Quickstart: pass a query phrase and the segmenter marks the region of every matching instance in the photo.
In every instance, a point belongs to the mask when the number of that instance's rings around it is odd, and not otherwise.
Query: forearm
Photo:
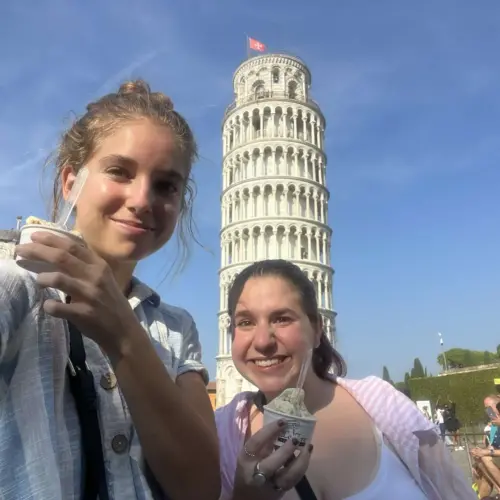
[[[120,352],[111,358],[119,385],[127,403],[147,461],[156,478],[166,493],[174,500],[219,499],[219,463],[217,438],[215,429],[196,412],[191,407],[185,400],[181,391],[170,377],[144,330],[140,326],[127,335],[126,345],[121,347]]]

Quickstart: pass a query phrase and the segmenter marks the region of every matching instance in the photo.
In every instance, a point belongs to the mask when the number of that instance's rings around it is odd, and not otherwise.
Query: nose
[[[137,178],[128,186],[127,203],[129,209],[136,213],[146,213],[152,211],[152,207],[154,203],[155,197],[154,189],[149,179],[143,177],[141,178]]]
[[[274,329],[271,325],[267,324],[257,325],[254,331],[253,344],[254,349],[259,352],[263,354],[270,354],[275,350],[276,346],[276,339]]]

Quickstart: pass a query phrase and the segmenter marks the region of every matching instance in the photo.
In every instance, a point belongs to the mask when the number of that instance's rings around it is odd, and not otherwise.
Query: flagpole
[[[246,47],[247,59],[251,58],[250,57],[249,40],[249,38],[247,34],[245,32],[246,40]]]

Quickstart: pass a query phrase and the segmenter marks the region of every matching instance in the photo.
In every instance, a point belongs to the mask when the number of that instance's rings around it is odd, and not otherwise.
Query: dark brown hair
[[[197,241],[195,234],[196,230],[192,216],[193,203],[196,190],[191,174],[192,167],[198,157],[197,145],[192,132],[186,120],[176,111],[170,98],[161,92],[152,92],[149,86],[143,79],[124,82],[115,93],[110,93],[87,105],[85,113],[74,121],[70,128],[62,135],[58,148],[54,155],[55,175],[52,191],[51,215],[52,221],[57,218],[62,199],[61,173],[65,166],[71,166],[76,174],[90,160],[103,140],[125,123],[146,118],[167,127],[175,138],[179,159],[183,164],[187,180],[184,190],[179,220],[177,225],[178,241],[181,252],[180,267],[184,264],[190,253],[189,243],[191,238]]]
[[[234,315],[236,306],[246,283],[251,278],[267,276],[275,276],[285,280],[296,289],[300,297],[303,310],[310,320],[312,325],[317,327],[322,321],[318,306],[315,289],[312,283],[298,266],[286,260],[278,259],[274,260],[265,260],[253,263],[237,275],[228,293],[228,313],[231,320],[231,327],[234,333]],[[338,376],[345,376],[347,370],[345,362],[338,352],[333,348],[323,329],[321,336],[320,345],[313,350],[312,366],[317,376],[324,379],[328,378],[328,374],[332,371]]]

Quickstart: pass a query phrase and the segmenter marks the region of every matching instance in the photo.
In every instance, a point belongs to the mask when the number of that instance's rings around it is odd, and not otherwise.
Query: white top
[[[382,499],[387,500],[426,500],[427,497],[415,481],[404,464],[383,440],[381,432],[375,428],[374,430],[378,445],[378,469],[373,480],[369,486],[359,493],[349,497],[347,500],[378,500]]]
[[[443,424],[444,423],[443,410],[439,409],[437,409],[436,412],[437,423],[439,424]]]

